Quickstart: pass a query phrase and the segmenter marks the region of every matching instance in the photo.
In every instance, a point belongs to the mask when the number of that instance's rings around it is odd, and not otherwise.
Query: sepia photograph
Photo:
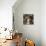
[[[33,14],[24,14],[23,17],[23,24],[28,24],[26,25],[33,24],[34,24],[34,18]]]

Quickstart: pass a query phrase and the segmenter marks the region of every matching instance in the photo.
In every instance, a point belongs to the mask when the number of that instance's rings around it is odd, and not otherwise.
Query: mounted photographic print
[[[34,24],[34,18],[33,14],[24,14],[23,17],[23,24],[28,24],[26,25],[30,24]]]

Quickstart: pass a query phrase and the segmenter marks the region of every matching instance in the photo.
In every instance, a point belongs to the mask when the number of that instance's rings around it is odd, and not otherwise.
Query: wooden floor
[[[11,40],[6,40],[6,42],[2,43],[0,46],[16,46],[15,41],[15,39]]]

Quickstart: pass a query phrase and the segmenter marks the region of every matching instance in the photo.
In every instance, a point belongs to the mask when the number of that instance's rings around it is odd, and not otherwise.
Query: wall
[[[21,2],[22,3],[18,5],[17,8],[15,6],[17,5],[14,5],[13,10],[15,22],[14,21],[15,26],[15,30],[18,30],[18,32],[22,32],[23,33],[23,37],[29,39],[31,39],[35,41],[36,46],[41,46],[41,21],[40,23],[41,19],[41,0],[24,0]],[[24,25],[23,22],[23,14],[34,14],[34,24],[32,25]]]
[[[13,4],[17,1],[15,0],[0,0],[0,27],[6,27],[10,29],[12,29],[12,8]]]
[[[42,46],[46,46],[46,0],[42,0],[41,3],[41,37],[42,39],[41,38],[42,42]]]

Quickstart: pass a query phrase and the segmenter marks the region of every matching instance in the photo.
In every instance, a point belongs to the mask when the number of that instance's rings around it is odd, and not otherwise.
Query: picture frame
[[[34,24],[34,15],[32,14],[24,14],[23,17],[23,24],[27,25],[32,24]]]

